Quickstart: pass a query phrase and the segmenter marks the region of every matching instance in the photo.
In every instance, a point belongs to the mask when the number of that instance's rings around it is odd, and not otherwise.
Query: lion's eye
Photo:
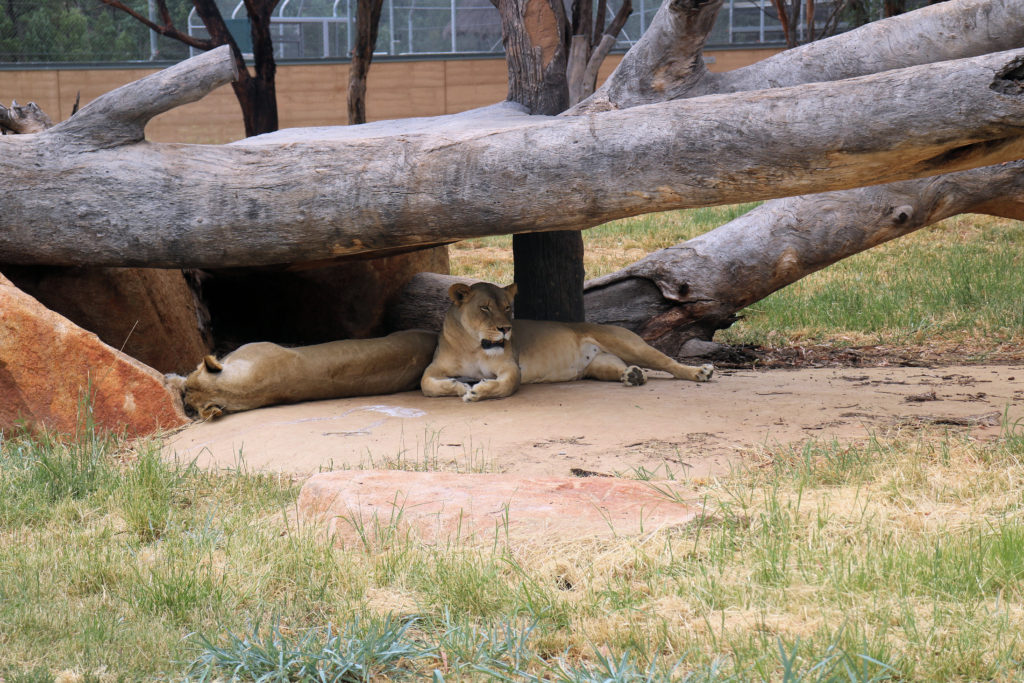
[[[483,305],[479,308],[483,311],[489,313],[490,311],[490,307],[487,305]]]
[[[504,310],[507,312],[511,311],[511,306],[506,305]]]

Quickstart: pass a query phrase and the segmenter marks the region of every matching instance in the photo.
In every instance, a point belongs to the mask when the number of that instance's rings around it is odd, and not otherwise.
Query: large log
[[[738,311],[799,279],[847,257],[961,213],[980,212],[1014,216],[1024,205],[1024,160],[951,174],[885,185],[771,201],[722,226],[686,242],[653,253],[622,270],[587,282],[585,298],[590,321],[619,324],[639,333],[652,344],[671,355],[683,355],[683,347],[691,338],[710,339],[716,330],[731,325]]]
[[[960,212],[982,212],[1019,218],[1024,215],[1024,177],[1018,164],[887,186],[775,200],[701,238],[658,252],[621,271],[588,283],[586,299],[589,320],[622,324],[639,333],[667,353],[679,356],[690,338],[710,339],[716,330],[729,326],[740,309],[815,271],[848,256]],[[722,92],[831,80],[1024,45],[1024,4],[1018,0],[953,0],[862,27],[854,31],[791,50],[743,69],[719,74],[707,72],[701,56],[709,16],[717,10],[714,0],[674,0],[663,5],[651,27],[595,96],[566,114],[571,115]]]
[[[870,23],[848,32],[791,49],[743,68],[721,73],[709,72],[701,54],[722,0],[666,0],[639,41],[634,45],[603,85],[590,97],[569,110],[565,115],[628,108],[667,100],[839,80],[891,70],[1014,49],[1024,45],[1024,3],[1019,0],[949,0],[911,12]]]
[[[144,124],[155,114],[198,97],[231,78],[232,60],[222,47],[101,97],[64,123],[40,134],[0,137],[0,174],[11,189],[0,198],[0,261],[19,263],[180,267],[225,267],[289,263],[494,234],[577,228],[642,213],[848,188],[984,166],[1024,156],[1024,143],[1016,136],[1024,125],[1024,49],[825,83],[691,99],[575,117],[528,116],[508,105],[439,120],[274,133],[222,146],[143,143]]]

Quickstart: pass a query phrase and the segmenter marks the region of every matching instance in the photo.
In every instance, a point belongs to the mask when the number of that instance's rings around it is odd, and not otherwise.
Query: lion
[[[243,411],[269,405],[335,398],[392,393],[415,389],[435,350],[437,337],[436,333],[420,330],[405,330],[375,339],[345,340],[294,348],[286,348],[270,342],[257,342],[243,345],[220,360],[211,355],[205,356],[196,369],[186,377],[168,375],[168,383],[182,392],[186,410],[194,411],[204,421],[226,413]]]
[[[470,286],[461,283],[450,286],[448,293],[452,303],[445,317],[433,360],[422,375],[421,388],[427,397],[459,396],[466,402],[511,396],[521,384],[571,381],[587,378],[605,381],[619,381],[628,386],[643,385],[647,380],[646,368],[670,372],[674,378],[705,382],[712,377],[714,369],[711,364],[695,367],[682,365],[649,345],[633,332],[613,325],[553,322],[513,319],[512,304],[516,289],[515,283],[504,288],[488,283],[477,283]]]

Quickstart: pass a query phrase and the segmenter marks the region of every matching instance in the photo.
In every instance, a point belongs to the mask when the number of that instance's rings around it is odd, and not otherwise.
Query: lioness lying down
[[[639,336],[625,329],[611,325],[512,320],[512,305],[516,284],[503,288],[487,283],[477,283],[471,286],[455,283],[448,291],[453,302],[446,315],[433,360],[422,376],[421,387],[426,396],[461,396],[465,402],[510,396],[521,384],[568,381],[589,378],[607,381],[620,381],[627,385],[642,385],[648,379],[644,368],[667,371],[676,378],[702,382],[710,379],[714,369],[712,365],[693,367],[682,365],[644,342]]]
[[[269,342],[257,342],[244,345],[220,360],[208,355],[188,377],[168,376],[168,382],[182,391],[185,405],[206,420],[225,413],[248,410],[268,405],[334,398],[391,393],[415,389],[423,371],[430,361],[436,345],[437,334],[420,330],[409,330],[394,333],[383,338],[339,341],[289,349]]]

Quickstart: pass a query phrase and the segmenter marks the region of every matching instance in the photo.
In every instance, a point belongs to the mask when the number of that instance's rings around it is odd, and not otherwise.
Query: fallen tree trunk
[[[647,30],[596,93],[566,112],[566,116],[638,106],[668,100],[841,80],[890,70],[971,57],[1024,46],[1024,3],[1019,0],[951,0],[864,25],[851,31],[793,48],[743,68],[720,73],[709,72],[701,54],[722,0],[672,0],[663,4]]]
[[[635,331],[669,355],[685,355],[682,346],[692,338],[710,340],[716,330],[731,326],[738,311],[799,279],[847,257],[958,214],[976,212],[1016,216],[1024,205],[1024,160],[931,178],[771,201],[730,222],[692,240],[653,253],[623,270],[587,282],[585,299],[590,321],[619,324]]]
[[[536,117],[518,113],[512,105],[416,123],[275,133],[221,146],[143,143],[144,124],[157,113],[192,100],[232,77],[231,57],[222,47],[101,97],[67,121],[41,134],[0,138],[0,173],[11,190],[0,197],[0,262],[168,267],[225,267],[293,263],[400,247],[435,244],[482,235],[578,228],[640,213],[753,200],[911,178],[986,165],[1024,156],[1024,142],[1016,136],[1024,125],[1024,49],[834,82],[678,101],[578,117]],[[584,167],[586,180],[565,181]]]

